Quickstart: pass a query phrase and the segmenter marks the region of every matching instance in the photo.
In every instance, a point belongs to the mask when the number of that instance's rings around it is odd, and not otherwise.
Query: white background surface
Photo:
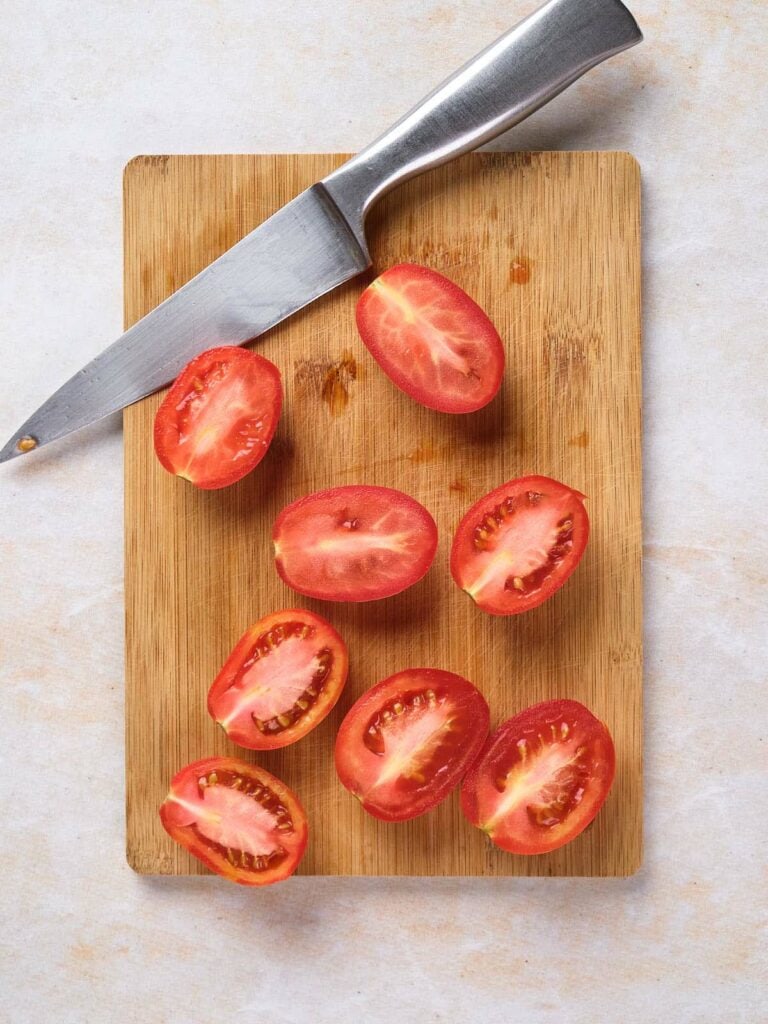
[[[766,516],[766,166],[768,6],[761,0],[632,0],[646,43],[597,70],[504,141],[507,148],[611,148],[632,150],[643,168],[645,209],[646,857],[642,872],[627,880],[391,880],[299,879],[263,892],[247,892],[216,880],[151,880],[134,876],[124,861],[122,658],[122,456],[119,418],[0,470],[2,737],[2,842],[0,1020],[14,1024],[324,1024],[328,1022],[584,1022],[764,1022],[766,989]],[[533,8],[530,0],[194,0],[4,1],[0,40],[1,436],[4,440],[47,395],[121,331],[121,170],[138,153],[351,150],[361,147],[445,75]]]

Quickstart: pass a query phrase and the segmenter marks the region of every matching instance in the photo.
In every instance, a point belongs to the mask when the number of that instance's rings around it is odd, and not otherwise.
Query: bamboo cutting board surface
[[[478,414],[451,417],[422,408],[395,389],[373,361],[355,332],[354,307],[367,276],[309,306],[254,344],[282,371],[286,405],[274,443],[257,471],[227,490],[206,493],[164,472],[153,455],[152,425],[160,394],[125,411],[127,859],[139,873],[200,874],[206,870],[165,835],[156,812],[174,773],[191,760],[220,753],[254,759],[295,788],[309,815],[310,843],[300,873],[360,875],[628,875],[641,861],[641,522],[639,172],[635,160],[623,153],[546,153],[542,154],[473,154],[412,182],[387,197],[373,214],[368,229],[375,269],[406,261],[428,264],[456,281],[487,310],[505,342],[508,363],[502,393]],[[408,824],[385,824],[367,816],[335,778],[332,755],[335,732],[346,710],[364,690],[400,668],[434,665],[475,681],[490,703],[493,726],[534,702],[557,697],[578,698],[608,724],[617,748],[617,781],[595,824],[570,845],[551,854],[527,858],[501,853],[461,817],[456,793],[433,812]],[[130,325],[292,197],[345,159],[338,155],[144,157],[130,162],[124,180],[126,325]],[[440,545],[433,568],[417,586],[387,601],[348,606],[303,599],[286,588],[274,570],[270,539],[273,520],[285,503],[316,489],[359,482],[396,487],[422,501],[439,523]],[[530,472],[553,476],[586,493],[593,532],[583,562],[571,580],[548,603],[520,617],[496,618],[481,613],[449,579],[448,558],[453,531],[468,505],[502,482]],[[308,607],[329,618],[349,643],[350,679],[337,709],[310,736],[285,750],[254,755],[229,743],[205,712],[207,688],[243,630],[264,614],[284,607]]]

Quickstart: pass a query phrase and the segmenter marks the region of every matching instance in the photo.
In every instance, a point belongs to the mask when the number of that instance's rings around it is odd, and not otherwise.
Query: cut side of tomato
[[[418,402],[434,410],[450,413],[471,413],[488,404],[499,390],[504,370],[504,349],[498,333],[485,312],[456,284],[432,269],[414,264],[400,264],[384,272],[363,293],[358,301],[356,316],[359,333],[372,355],[396,386]]]
[[[203,489],[217,489],[233,483],[245,476],[264,458],[275,432],[282,408],[282,388],[279,370],[270,361],[248,350],[233,346],[212,348],[193,359],[182,371],[169,390],[157,412],[154,427],[154,443],[157,456],[164,468]]]
[[[246,748],[260,750],[284,747],[300,739],[317,726],[335,706],[347,680],[348,660],[346,645],[334,628],[322,617],[306,610],[293,609],[277,612],[258,621],[241,638],[211,686],[208,697],[208,713],[225,731],[230,740]]]
[[[392,676],[373,687],[354,704],[339,728],[335,749],[336,770],[343,785],[358,798],[367,812],[383,821],[402,821],[421,815],[441,802],[457,785],[481,749],[489,730],[489,710],[485,699],[471,683],[454,673],[435,669],[408,669]]]
[[[456,583],[467,592],[481,609],[492,614],[509,615],[520,613],[540,605],[562,586],[576,568],[583,554],[589,536],[589,520],[583,503],[584,495],[552,479],[541,476],[529,476],[510,481],[482,498],[466,513],[455,534],[451,554],[451,573]]]
[[[286,584],[300,594],[329,601],[358,602],[376,600],[397,594],[421,579],[432,564],[437,546],[437,527],[430,513],[411,497],[394,489],[364,485],[340,487],[318,492],[302,498],[283,509],[275,522],[273,536],[277,571]]]
[[[295,871],[304,853],[308,835],[306,815],[296,796],[285,784],[263,769],[235,758],[213,757],[189,764],[173,778],[169,793],[159,810],[162,824],[171,837],[216,873],[229,880],[243,885],[260,886],[282,881]]]
[[[608,795],[615,774],[615,751],[608,728],[578,701],[556,700],[534,705],[502,724],[493,735],[483,753],[468,773],[462,788],[461,808],[470,822],[483,830],[497,847],[512,853],[533,854],[550,852],[573,840],[593,821]]]

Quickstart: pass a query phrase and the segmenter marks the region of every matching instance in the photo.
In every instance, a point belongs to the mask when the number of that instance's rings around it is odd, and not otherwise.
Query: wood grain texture
[[[641,861],[641,727],[642,723],[639,170],[633,158],[620,153],[473,154],[406,185],[385,200],[370,219],[369,234],[376,269],[404,260],[428,264],[454,279],[488,311],[506,344],[507,368],[502,392],[487,409],[470,416],[439,415],[410,402],[379,370],[356,335],[354,309],[362,279],[322,299],[257,341],[258,350],[280,367],[287,396],[273,448],[253,474],[224,492],[203,492],[167,474],[154,458],[151,435],[158,394],[125,411],[127,850],[129,863],[141,873],[188,874],[206,870],[164,834],[156,812],[173,774],[190,760],[218,753],[254,757],[229,743],[204,710],[207,689],[233,645],[251,623],[271,610],[302,605],[326,615],[348,640],[351,675],[340,705],[322,725],[297,745],[256,758],[298,791],[310,818],[310,842],[301,873],[355,875],[628,875]],[[336,728],[353,700],[377,680],[408,666],[436,666],[473,679],[490,702],[493,725],[534,702],[559,696],[580,699],[610,726],[617,747],[617,782],[596,823],[568,847],[528,859],[499,852],[461,818],[456,794],[421,820],[391,826],[369,818],[336,780],[331,756]],[[342,161],[339,155],[147,157],[130,162],[125,175],[125,326],[138,319],[290,198]],[[348,607],[302,599],[283,586],[273,568],[271,525],[282,505],[307,492],[355,481],[398,487],[422,501],[438,522],[441,538],[435,564],[423,581],[395,599]],[[469,504],[506,479],[532,472],[554,476],[587,493],[593,534],[579,571],[551,601],[521,617],[497,618],[482,614],[449,580],[448,557],[453,530]]]

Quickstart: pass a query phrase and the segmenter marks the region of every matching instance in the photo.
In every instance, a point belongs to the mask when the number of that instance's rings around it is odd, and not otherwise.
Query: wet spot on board
[[[531,269],[530,260],[525,255],[513,258],[510,268],[510,281],[516,284],[523,285],[529,282],[531,274]]]
[[[585,430],[568,440],[568,445],[585,448],[589,445],[589,433]]]
[[[295,447],[293,442],[289,436],[282,436],[278,433],[274,438],[270,446],[270,453],[279,459],[292,459],[295,455]]]
[[[602,338],[592,327],[589,322],[582,322],[569,313],[564,311],[556,317],[548,317],[544,326],[544,338],[543,357],[553,388],[559,390],[574,386],[585,379],[587,374],[591,355],[599,352]]]
[[[436,458],[439,453],[438,449],[429,441],[423,441],[409,452],[406,457],[413,463],[422,463],[432,461]]]
[[[449,484],[449,491],[457,493],[465,493],[467,490],[467,485],[465,481],[459,478],[458,478]]]
[[[356,360],[350,351],[345,350],[337,361],[329,362],[310,360],[301,360],[296,363],[295,379],[300,388],[316,391],[334,417],[342,414],[349,404],[351,386],[360,376]]]

